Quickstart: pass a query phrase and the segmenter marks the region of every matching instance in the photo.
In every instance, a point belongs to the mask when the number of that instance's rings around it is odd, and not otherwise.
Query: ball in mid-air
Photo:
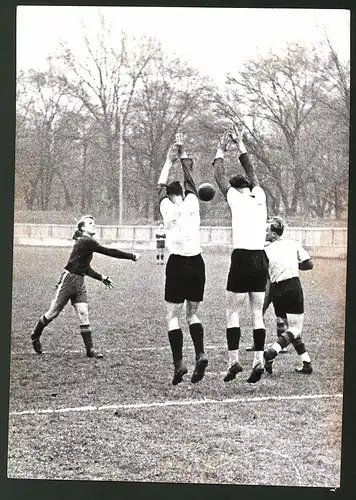
[[[215,195],[215,189],[213,185],[209,183],[204,183],[199,186],[198,191],[198,195],[201,201],[209,201],[213,199]]]

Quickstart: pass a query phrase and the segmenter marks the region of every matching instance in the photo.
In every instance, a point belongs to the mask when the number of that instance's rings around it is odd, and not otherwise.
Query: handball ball
[[[201,201],[209,201],[213,199],[215,195],[215,190],[212,184],[208,183],[204,183],[199,186],[198,191],[198,195]]]

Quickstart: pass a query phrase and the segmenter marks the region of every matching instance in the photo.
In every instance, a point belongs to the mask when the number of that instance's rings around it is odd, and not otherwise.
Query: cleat
[[[188,371],[185,365],[181,364],[176,367],[175,366],[174,375],[172,380],[172,384],[175,385],[176,385],[182,382],[183,381],[183,377]]]
[[[304,374],[308,374],[308,375],[312,374],[313,371],[311,363],[308,363],[304,362],[302,367],[300,368],[296,368],[295,371],[297,373]]]
[[[247,382],[251,383],[255,383],[259,381],[264,371],[264,369],[261,364],[259,364],[252,368],[252,371],[249,378],[248,377]]]
[[[280,352],[281,353],[287,353],[288,352],[287,348],[282,348]]]
[[[208,365],[208,359],[203,355],[202,354],[198,360],[197,360],[194,371],[192,375],[191,380],[192,383],[196,383],[203,379],[207,365]]]
[[[225,381],[223,382],[228,382],[234,380],[237,374],[243,371],[242,365],[238,362],[237,362],[230,366],[226,375],[223,380]]]
[[[246,351],[248,352],[255,351],[255,346],[253,345],[249,346],[251,347],[246,347]]]
[[[98,359],[102,359],[103,357],[104,356],[96,351],[94,350],[96,349],[90,348],[92,349],[88,349],[86,353],[87,357]]]
[[[273,363],[272,359],[271,361],[266,361],[265,359],[265,365],[264,367],[266,372],[270,375],[274,374],[273,373],[273,370],[272,365],[273,367]]]
[[[264,356],[265,362],[267,361],[271,361],[277,356],[277,352],[271,347],[264,351]]]
[[[42,354],[42,347],[41,343],[39,339],[34,339],[33,341],[32,339],[32,344],[33,348],[37,354]]]

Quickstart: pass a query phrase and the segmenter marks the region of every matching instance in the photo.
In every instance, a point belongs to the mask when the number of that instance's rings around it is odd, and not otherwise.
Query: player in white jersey
[[[261,377],[264,370],[264,363],[263,354],[266,334],[262,311],[268,272],[268,265],[264,248],[267,214],[265,193],[259,185],[256,174],[248,156],[241,135],[235,127],[232,132],[227,131],[220,138],[214,162],[215,178],[230,207],[232,215],[233,249],[227,284],[227,325],[226,332],[229,360],[229,369],[223,381],[232,381],[241,370],[242,366],[239,361],[239,346],[241,334],[240,323],[240,312],[248,293],[252,322],[255,350],[251,375],[247,381],[251,383],[257,382]],[[230,145],[232,140],[239,148],[239,159],[246,175],[238,174],[228,179],[224,169],[224,155]]]
[[[179,318],[185,301],[186,304],[186,317],[195,350],[195,368],[191,378],[192,383],[198,383],[204,376],[208,361],[204,351],[204,331],[200,320],[197,315],[200,302],[203,300],[205,284],[205,264],[201,255],[200,238],[200,211],[196,188],[192,175],[193,160],[188,157],[183,145],[182,134],[177,134],[176,139],[177,143],[170,148],[158,182],[160,210],[166,231],[168,249],[170,254],[166,266],[165,297],[167,309],[168,335],[172,353],[174,368],[173,385],[180,383],[187,372],[187,368],[183,362],[183,334],[179,324]],[[183,171],[185,193],[179,181],[167,184],[170,168],[179,156]]]
[[[270,348],[266,349],[264,354],[266,371],[271,374],[273,360],[282,349],[292,343],[303,364],[301,368],[297,368],[295,372],[306,374],[312,374],[312,364],[301,335],[304,318],[304,301],[303,292],[299,277],[299,270],[309,270],[313,268],[313,264],[308,253],[299,242],[289,239],[283,239],[284,223],[280,217],[273,217],[268,222],[266,233],[266,239],[269,243],[265,248],[269,263],[270,286],[267,300],[273,303],[278,325],[283,323],[284,331],[278,335],[278,339]],[[268,308],[268,302],[265,302],[264,309]]]

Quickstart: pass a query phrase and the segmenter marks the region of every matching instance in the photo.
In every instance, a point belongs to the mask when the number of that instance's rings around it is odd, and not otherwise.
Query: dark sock
[[[298,355],[301,355],[307,352],[305,345],[301,337],[300,336],[293,340],[292,339],[292,344]]]
[[[172,353],[174,365],[176,366],[177,364],[181,363],[183,355],[182,356],[183,342],[183,335],[181,330],[180,328],[178,329],[172,330],[168,332],[168,335]]]
[[[87,352],[88,351],[93,348],[93,343],[92,338],[90,325],[80,325],[80,329],[81,335],[83,339]]]
[[[266,335],[266,331],[263,327],[259,329],[254,329],[253,331],[253,335],[255,351],[263,351],[264,349],[265,339]]]
[[[281,347],[282,349],[287,347],[294,339],[294,337],[292,333],[288,331],[284,333],[278,338],[277,342]]]
[[[228,350],[235,350],[239,349],[239,344],[241,335],[241,331],[240,327],[234,327],[230,328],[226,328],[226,336],[227,340]]]
[[[201,354],[204,354],[204,332],[203,327],[201,323],[196,323],[189,325],[190,334],[194,345],[196,358],[197,360]]]
[[[156,260],[159,260],[160,257],[157,253]]]
[[[34,340],[35,340],[39,339],[44,329],[50,322],[45,316],[46,315],[43,315],[38,322],[32,335],[31,334],[31,339]]]
[[[285,332],[286,328],[285,324],[286,323],[277,321],[276,325],[277,329],[277,336],[279,337]]]

